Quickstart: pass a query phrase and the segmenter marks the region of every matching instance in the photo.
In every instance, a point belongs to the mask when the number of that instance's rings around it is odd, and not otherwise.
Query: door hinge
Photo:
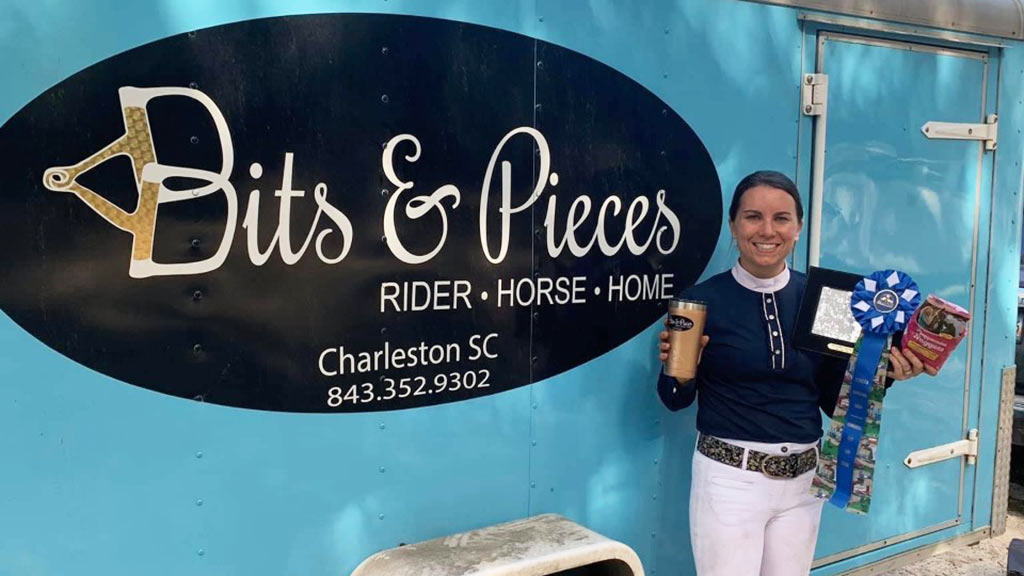
[[[922,131],[928,139],[947,139],[984,141],[985,149],[991,151],[995,150],[997,146],[998,126],[998,115],[992,114],[986,117],[985,123],[981,124],[937,122],[933,121],[926,122],[922,127]]]
[[[828,76],[825,74],[804,74],[801,89],[801,106],[803,114],[807,116],[817,116],[825,114],[827,110],[828,82]]]
[[[975,465],[978,449],[978,429],[970,429],[967,439],[910,453],[904,460],[905,465],[910,468],[915,468],[966,455],[968,465]]]

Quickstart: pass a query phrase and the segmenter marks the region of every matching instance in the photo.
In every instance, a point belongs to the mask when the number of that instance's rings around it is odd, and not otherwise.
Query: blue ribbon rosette
[[[870,402],[869,398],[884,350],[892,334],[902,330],[919,304],[921,299],[918,287],[910,276],[900,271],[882,269],[859,281],[851,298],[851,310],[855,319],[863,329],[857,346],[858,350],[852,374],[849,392],[849,402],[836,462],[835,490],[829,502],[841,508],[845,508],[852,493],[855,460],[857,456],[867,419]]]

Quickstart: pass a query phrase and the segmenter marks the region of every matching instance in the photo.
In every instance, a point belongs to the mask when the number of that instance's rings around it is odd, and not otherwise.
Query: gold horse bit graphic
[[[227,257],[237,218],[237,199],[235,190],[229,179],[233,165],[233,148],[227,124],[220,110],[208,96],[198,90],[172,87],[150,88],[123,87],[118,90],[125,127],[123,135],[94,154],[74,165],[48,168],[44,173],[43,184],[48,190],[73,193],[112,225],[133,235],[133,243],[129,274],[132,278],[166,275],[199,274],[217,269]],[[222,165],[219,173],[183,167],[162,165],[158,161],[145,105],[152,99],[165,96],[179,96],[191,98],[202,104],[211,115],[219,137],[222,155]],[[159,204],[202,197],[222,190],[227,200],[227,222],[221,244],[214,255],[204,260],[185,263],[156,263],[152,257]],[[94,191],[77,182],[78,177],[111,158],[119,155],[128,156],[132,163],[139,200],[134,212],[127,212]],[[163,182],[175,177],[199,180],[209,184],[192,190],[170,190]]]

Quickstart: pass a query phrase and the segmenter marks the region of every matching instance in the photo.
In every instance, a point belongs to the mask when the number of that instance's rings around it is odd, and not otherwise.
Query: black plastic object
[[[1024,539],[1013,539],[1008,547],[1007,568],[1007,576],[1024,576]]]

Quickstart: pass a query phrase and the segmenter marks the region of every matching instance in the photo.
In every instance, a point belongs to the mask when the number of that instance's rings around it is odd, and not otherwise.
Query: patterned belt
[[[785,455],[773,455],[754,450],[747,450],[747,470],[763,473],[771,478],[794,478],[814,469],[817,463],[817,449],[813,447],[802,452]],[[743,457],[745,449],[739,446],[733,445],[712,436],[700,434],[698,439],[697,450],[702,454],[715,461],[738,468],[743,468]]]

